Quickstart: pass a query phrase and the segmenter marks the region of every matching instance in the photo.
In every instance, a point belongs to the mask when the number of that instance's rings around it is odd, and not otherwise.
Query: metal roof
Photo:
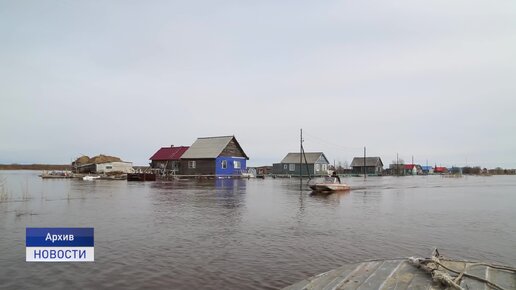
[[[382,162],[380,157],[366,157],[366,166],[383,166],[383,162]],[[350,166],[353,167],[363,167],[364,165],[364,157],[354,157],[352,162]]]
[[[163,147],[158,150],[151,158],[150,156],[150,160],[158,161],[165,160],[179,160],[189,147],[187,146],[172,147],[174,146],[170,147]]]
[[[212,137],[198,138],[183,155],[181,158],[184,159],[210,159],[219,157],[219,156],[229,143],[233,139],[235,138],[235,142],[242,152],[244,156],[248,159],[247,155],[245,153],[240,146],[236,140],[235,136],[220,136],[218,137]]]
[[[315,163],[318,161],[321,156],[322,155],[324,159],[325,159],[327,164],[329,163],[328,160],[325,155],[321,152],[305,152],[306,160],[306,162],[310,164]],[[299,163],[300,159],[300,153],[288,153],[283,159],[280,163]],[[303,164],[305,162],[305,158],[303,156],[302,160]]]

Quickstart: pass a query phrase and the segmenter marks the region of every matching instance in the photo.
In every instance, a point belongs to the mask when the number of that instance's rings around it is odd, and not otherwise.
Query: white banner
[[[94,247],[26,247],[26,261],[29,262],[94,262]]]

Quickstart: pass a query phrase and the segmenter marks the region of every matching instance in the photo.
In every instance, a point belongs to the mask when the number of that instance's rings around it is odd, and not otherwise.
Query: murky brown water
[[[437,176],[419,177],[375,177],[364,182],[361,178],[343,179],[357,189],[347,193],[324,196],[311,196],[308,190],[299,191],[299,180],[238,180],[155,182],[144,183],[119,181],[41,180],[35,171],[0,171],[0,178],[6,179],[9,201],[0,201],[0,288],[15,289],[136,289],[146,288],[181,289],[277,289],[314,274],[326,271],[345,263],[371,259],[429,255],[434,246],[447,256],[516,265],[516,176],[470,177],[451,179]],[[95,263],[25,263],[25,231],[25,227],[95,227]]]

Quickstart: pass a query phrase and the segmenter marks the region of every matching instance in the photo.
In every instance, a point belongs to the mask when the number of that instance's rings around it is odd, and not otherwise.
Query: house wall
[[[275,163],[277,164],[273,164],[273,174],[282,175],[286,175],[299,176],[300,169],[301,167],[301,175],[304,176],[309,176],[307,175],[313,176],[321,174],[319,173],[315,174],[314,169],[314,164],[304,164],[304,163],[299,166],[299,163]],[[294,166],[293,171],[290,170],[290,165],[293,164]],[[307,165],[308,167],[308,174],[307,171]],[[286,164],[286,170],[284,167]]]
[[[221,156],[215,159],[215,174],[218,175],[226,176],[233,175],[241,175],[241,173],[246,171],[246,159],[242,157],[231,157]],[[236,161],[240,162],[240,169],[238,169],[234,168],[234,161]],[[222,169],[222,165],[223,161],[226,161],[227,167]]]
[[[369,174],[382,174],[383,170],[383,168],[379,166],[366,166],[366,173]],[[354,166],[352,171],[354,175],[355,174],[363,174],[364,172],[364,166]]]
[[[215,159],[182,159],[180,162],[180,174],[187,175],[215,175]],[[196,168],[189,168],[188,165],[188,161],[196,161]]]
[[[79,173],[94,173],[96,172],[96,168],[95,164],[87,164],[89,165],[85,165],[77,167],[76,172]]]
[[[319,176],[323,176],[328,175],[328,163],[323,160],[319,159],[314,165],[314,173],[311,175]]]
[[[283,164],[281,163],[274,163],[272,167],[272,174],[278,175],[281,174],[287,174],[283,172]]]
[[[106,163],[96,164],[96,173],[121,172],[128,173],[133,172],[133,167],[131,162],[108,162]]]
[[[170,161],[162,160],[157,161],[153,160],[155,161],[151,161],[150,166],[151,164],[151,168],[162,169],[175,170],[179,171],[180,163],[179,161],[173,160],[175,161],[169,160]]]

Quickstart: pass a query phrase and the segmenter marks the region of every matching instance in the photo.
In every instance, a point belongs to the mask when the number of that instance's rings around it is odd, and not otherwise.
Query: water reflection
[[[326,192],[317,192],[313,191],[311,192],[310,193],[310,197],[326,203],[331,204],[338,205],[342,199],[349,197],[352,193],[350,191],[346,191]]]

